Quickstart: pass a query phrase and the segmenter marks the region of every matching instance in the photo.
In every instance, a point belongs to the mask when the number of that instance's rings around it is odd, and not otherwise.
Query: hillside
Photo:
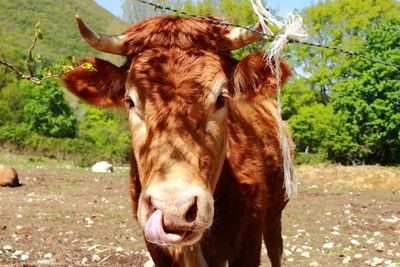
[[[39,41],[35,51],[50,60],[62,59],[69,55],[77,56],[77,58],[93,56],[98,56],[101,54],[88,46],[81,38],[78,31],[75,20],[75,14],[79,14],[88,24],[94,30],[106,33],[120,33],[124,31],[127,25],[91,0],[12,0],[0,0],[0,19],[1,23],[0,32],[0,57],[19,66],[23,65],[22,57],[27,54],[33,38],[35,22],[41,21],[40,27],[44,34],[44,39]],[[102,54],[101,57],[110,59],[110,56]],[[4,69],[0,74],[4,73]]]

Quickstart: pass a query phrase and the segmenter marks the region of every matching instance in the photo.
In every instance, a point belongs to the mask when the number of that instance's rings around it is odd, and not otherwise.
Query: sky
[[[280,11],[278,13],[281,17],[285,17],[287,13],[294,11],[295,8],[299,10],[312,4],[317,2],[317,0],[267,0],[267,7]],[[95,0],[98,4],[106,9],[117,17],[121,18],[123,13],[121,6],[124,0]]]

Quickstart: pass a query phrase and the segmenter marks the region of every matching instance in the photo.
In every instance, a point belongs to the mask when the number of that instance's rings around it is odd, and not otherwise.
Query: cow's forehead
[[[193,49],[190,50],[155,48],[146,51],[138,55],[132,62],[128,78],[127,86],[128,90],[135,90],[141,102],[151,102],[164,103],[173,102],[181,100],[187,103],[205,103],[210,93],[228,86],[226,74],[226,64],[221,56],[212,52]]]
[[[156,48],[146,51],[140,54],[132,61],[128,76],[127,85],[127,94],[131,96],[145,119],[160,128],[164,127],[159,125],[171,125],[175,127],[189,127],[186,125],[180,125],[180,123],[188,123],[193,125],[203,120],[207,113],[215,102],[219,94],[224,90],[228,89],[227,67],[228,65],[220,54],[195,49],[187,50],[182,50],[178,48]]]

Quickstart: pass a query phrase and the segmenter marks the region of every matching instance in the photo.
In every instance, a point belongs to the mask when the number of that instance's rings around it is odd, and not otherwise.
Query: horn
[[[257,41],[261,36],[260,34],[253,32],[243,28],[238,27],[234,27],[231,32],[225,36],[230,40],[231,40],[232,44],[231,50],[235,50],[244,47]],[[257,22],[252,28],[256,30],[260,31],[262,30],[261,23]]]
[[[76,20],[78,24],[81,35],[90,46],[97,50],[108,53],[119,55],[126,55],[125,48],[125,40],[127,39],[125,35],[111,35],[103,34],[95,32],[88,27],[86,25],[80,17],[76,14]]]

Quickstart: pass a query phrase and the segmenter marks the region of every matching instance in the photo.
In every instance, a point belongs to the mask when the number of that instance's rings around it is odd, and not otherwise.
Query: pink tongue
[[[145,227],[145,237],[149,242],[158,244],[162,245],[175,244],[179,243],[182,239],[184,235],[184,234],[180,235],[176,234],[166,233],[163,228],[162,221],[162,211],[160,210],[156,210],[151,216],[148,220]]]

